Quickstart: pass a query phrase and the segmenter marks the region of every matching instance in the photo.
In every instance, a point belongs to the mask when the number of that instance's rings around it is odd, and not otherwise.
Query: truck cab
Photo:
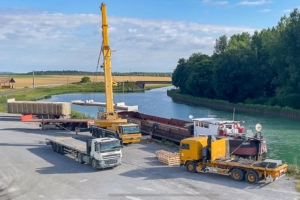
[[[92,162],[92,166],[95,168],[103,168],[114,167],[121,164],[121,159],[122,155],[120,142],[118,139],[112,138],[98,138],[96,139],[92,139],[91,141],[87,142],[87,154],[88,154],[87,158],[93,158]],[[85,163],[88,160],[84,160]]]
[[[126,124],[122,124],[118,125],[118,131],[119,137],[122,141],[124,143],[131,143],[140,142],[142,135],[141,136],[140,126],[136,124],[132,123],[124,123]]]
[[[115,138],[120,140],[122,144],[127,144],[131,143],[140,142],[142,135],[140,130],[140,126],[138,124],[130,123],[119,123],[117,124],[112,124],[111,126],[103,127],[103,128],[98,126],[92,125],[90,127],[90,133],[92,133],[92,136],[96,138],[101,138],[108,137]]]

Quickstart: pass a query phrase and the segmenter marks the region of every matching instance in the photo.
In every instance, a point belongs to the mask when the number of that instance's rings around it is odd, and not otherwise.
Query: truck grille
[[[111,154],[109,155],[103,155],[103,160],[115,159],[119,159],[120,158],[120,154]]]
[[[117,163],[118,160],[111,159],[109,160],[105,160],[105,164],[113,164]]]

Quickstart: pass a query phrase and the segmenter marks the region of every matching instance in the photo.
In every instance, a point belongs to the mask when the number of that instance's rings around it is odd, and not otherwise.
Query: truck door
[[[91,150],[92,148],[91,154],[96,160],[100,160],[101,159],[100,156],[100,146],[98,142],[97,141],[93,141],[92,144],[93,144]]]
[[[180,160],[184,160],[185,161],[190,160],[191,157],[190,152],[190,144],[186,143],[181,143],[180,148]]]

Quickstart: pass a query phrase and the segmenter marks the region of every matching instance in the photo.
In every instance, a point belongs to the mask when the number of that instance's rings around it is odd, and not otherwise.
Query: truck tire
[[[64,147],[62,145],[60,148],[60,154],[62,155],[66,154],[64,152]]]
[[[97,169],[97,160],[95,159],[93,159],[91,164],[94,169]]]
[[[256,171],[248,171],[245,176],[246,181],[249,183],[257,183],[259,179],[258,175]]]
[[[78,153],[77,158],[78,158],[78,162],[81,164],[85,163],[84,162],[83,159],[83,155],[80,153]]]
[[[244,170],[238,168],[234,168],[231,172],[231,173],[230,175],[233,180],[238,181],[242,181],[244,178],[245,174]]]
[[[52,142],[52,150],[55,152],[56,147],[54,142],[53,144]]]
[[[194,173],[196,172],[196,164],[195,163],[190,161],[191,162],[187,162],[186,167],[189,172]]]
[[[71,124],[69,124],[67,128],[69,131],[74,131],[75,129],[75,125]]]
[[[56,144],[56,147],[55,152],[60,153],[60,148],[62,147],[58,144]]]

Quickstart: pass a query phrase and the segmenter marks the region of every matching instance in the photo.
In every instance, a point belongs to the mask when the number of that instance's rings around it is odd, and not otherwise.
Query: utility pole
[[[68,84],[68,73],[67,75],[67,86]]]
[[[124,75],[123,77],[123,103],[124,101]]]
[[[33,86],[34,87],[35,87],[34,76],[34,69],[33,71],[33,84],[32,82]]]
[[[130,83],[131,81],[131,68],[130,70]]]

